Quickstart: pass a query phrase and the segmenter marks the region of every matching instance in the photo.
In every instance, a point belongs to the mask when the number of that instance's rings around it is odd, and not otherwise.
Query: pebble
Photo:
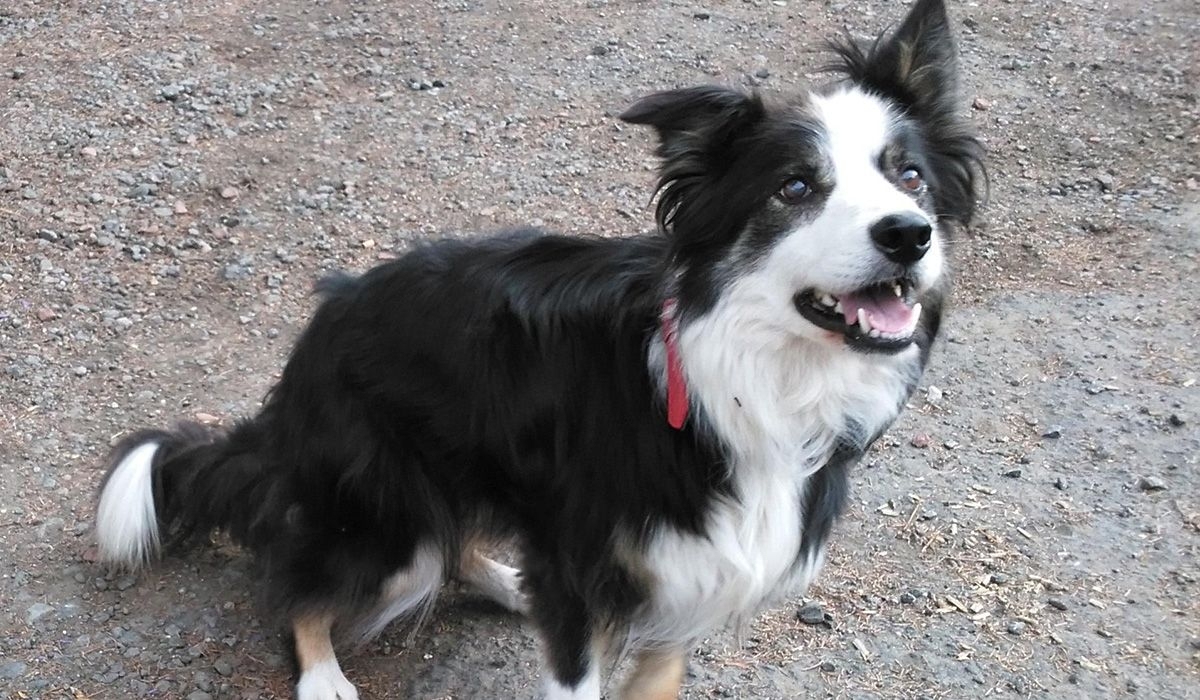
[[[901,604],[910,605],[916,603],[916,597],[909,592],[904,592],[899,596],[899,600]]]
[[[1027,624],[1021,621],[1013,621],[1008,624],[1006,630],[1008,634],[1016,636],[1020,635],[1025,631]]]
[[[972,106],[975,110],[982,111],[988,111],[991,107],[991,102],[981,97],[977,97],[973,100]]]
[[[1022,476],[1022,469],[1011,469],[1003,472],[1003,476],[1010,478],[1016,479]]]
[[[53,607],[44,603],[36,603],[27,608],[26,620],[28,624],[32,624],[54,611]]]
[[[931,444],[931,439],[929,435],[925,433],[916,433],[911,438],[910,443],[913,447],[921,449],[927,448]]]
[[[815,603],[807,603],[800,608],[797,612],[796,617],[802,622],[809,625],[824,625],[829,626],[832,621],[832,616],[825,612],[819,604]]]
[[[83,366],[75,366],[72,371],[74,375],[80,377],[84,376],[89,373],[87,368]]]
[[[1049,439],[1059,439],[1062,435],[1062,428],[1057,426],[1051,427],[1041,433],[1041,437]]]
[[[1067,610],[1067,606],[1065,602],[1058,598],[1050,598],[1046,601],[1048,605],[1056,610],[1063,611]]]
[[[236,199],[239,195],[239,190],[232,186],[225,186],[220,189],[218,194],[222,199],[229,200]]]
[[[821,662],[820,669],[824,672],[830,673],[835,671],[836,667],[833,663],[829,661]]]
[[[1167,490],[1167,483],[1161,478],[1156,476],[1144,476],[1139,478],[1137,485],[1139,489],[1146,492]]]
[[[1055,488],[1061,491],[1066,491],[1066,484],[1061,477],[1056,477],[1055,482],[1054,480],[1053,484]]]
[[[0,662],[0,679],[11,680],[18,678],[25,673],[27,666],[24,662],[14,660],[8,661]]]
[[[1172,413],[1169,417],[1169,424],[1173,427],[1183,427],[1186,423],[1186,419],[1181,415],[1176,413]]]

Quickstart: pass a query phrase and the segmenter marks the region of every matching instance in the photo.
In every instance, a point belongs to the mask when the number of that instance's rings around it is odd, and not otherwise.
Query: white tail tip
[[[154,457],[160,445],[156,442],[149,442],[140,445],[126,454],[113,469],[101,491],[96,517],[96,533],[100,559],[107,563],[135,568],[157,556],[160,542],[153,486],[153,467]]]

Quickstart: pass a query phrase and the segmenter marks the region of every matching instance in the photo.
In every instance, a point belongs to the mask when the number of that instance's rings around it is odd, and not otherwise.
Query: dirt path
[[[101,456],[121,430],[190,416],[219,422],[254,409],[310,308],[307,289],[324,268],[361,269],[423,237],[535,222],[569,232],[636,232],[651,225],[649,136],[612,118],[635,96],[661,88],[714,81],[784,90],[809,78],[823,58],[807,48],[842,26],[873,33],[904,11],[893,2],[552,3],[191,0],[44,3],[14,0],[0,11],[0,354],[0,696],[16,698],[287,698],[289,673],[275,631],[255,616],[253,572],[242,553],[222,545],[135,577],[108,575],[91,561],[91,497]],[[855,477],[852,505],[804,616],[794,600],[741,634],[714,637],[691,657],[686,698],[885,697],[1200,698],[1200,426],[1197,265],[1200,254],[1200,12],[1187,0],[1121,3],[980,0],[950,5],[960,25],[968,108],[988,142],[992,187],[984,222],[957,246],[957,305],[924,387]],[[347,670],[369,698],[529,698],[537,686],[536,643],[520,622],[452,589],[415,639],[398,628],[347,659]]]

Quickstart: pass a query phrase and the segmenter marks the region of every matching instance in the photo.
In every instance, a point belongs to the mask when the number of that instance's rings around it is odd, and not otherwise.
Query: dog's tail
[[[159,556],[164,540],[182,541],[191,533],[205,533],[217,528],[227,531],[237,540],[243,541],[266,507],[270,485],[267,468],[260,456],[264,441],[260,424],[248,420],[227,431],[214,431],[197,424],[186,423],[171,431],[145,430],[125,438],[112,451],[106,476],[100,486],[95,525],[100,560],[129,569],[139,567]]]

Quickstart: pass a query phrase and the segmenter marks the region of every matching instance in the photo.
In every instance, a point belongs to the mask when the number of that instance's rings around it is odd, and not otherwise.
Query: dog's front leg
[[[355,688],[345,677],[336,658],[331,639],[333,616],[327,613],[316,614],[308,613],[295,618],[292,625],[296,656],[300,670],[300,678],[296,688],[297,700],[358,700],[358,694]]]

